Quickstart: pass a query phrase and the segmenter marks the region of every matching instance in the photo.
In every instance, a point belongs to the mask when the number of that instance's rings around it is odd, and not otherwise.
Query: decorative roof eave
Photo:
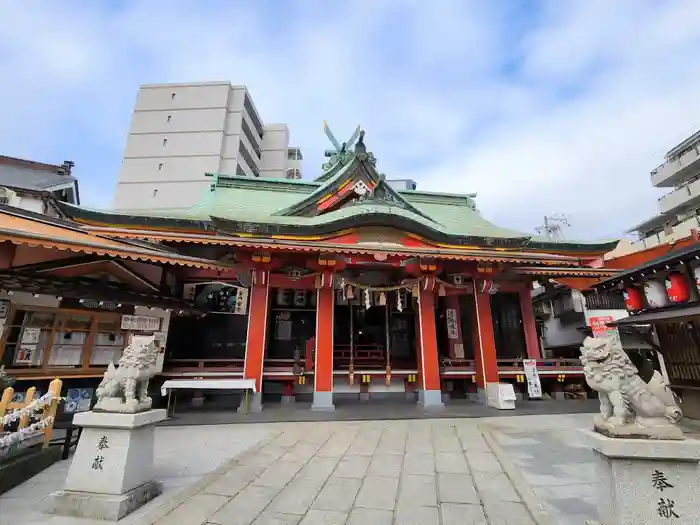
[[[258,250],[283,251],[291,251],[313,253],[360,254],[366,255],[381,254],[391,256],[422,256],[441,259],[496,262],[525,264],[532,263],[579,266],[579,259],[556,256],[545,258],[538,254],[514,253],[475,249],[449,250],[432,248],[424,249],[411,247],[401,248],[392,245],[385,248],[376,246],[370,247],[359,247],[360,245],[348,245],[318,242],[306,244],[290,241],[262,239],[244,239],[240,238],[227,243],[233,246]]]
[[[515,267],[508,270],[519,275],[527,275],[559,277],[586,277],[599,278],[613,276],[621,272],[623,270],[596,268],[572,268],[550,267],[545,268],[537,267]]]
[[[14,244],[53,249],[142,261],[208,268],[217,268],[224,265],[218,262],[172,252],[170,248],[154,245],[138,241],[130,241],[118,240],[86,231],[74,223],[45,216],[24,210],[4,208],[0,214],[0,241],[6,241]]]
[[[615,248],[620,241],[616,240],[590,243],[572,242],[563,241],[561,242],[547,242],[530,239],[524,246],[534,251],[543,250],[550,252],[565,252],[572,255],[593,256],[601,256]]]
[[[700,260],[700,244],[694,243],[680,249],[671,251],[634,268],[622,271],[613,277],[603,280],[595,286],[603,288],[612,286],[627,279],[631,280],[656,271],[665,270],[670,267],[693,260]]]
[[[383,227],[390,226],[407,232],[416,234],[431,241],[448,245],[469,247],[482,246],[487,249],[504,248],[518,249],[526,245],[527,238],[516,238],[473,236],[460,236],[450,235],[411,218],[391,212],[389,207],[384,212],[373,211],[369,213],[359,213],[314,225],[299,225],[272,223],[251,223],[216,217],[211,217],[214,229],[232,236],[251,235],[274,237],[276,235],[288,235],[299,236],[303,234],[321,236],[352,228],[363,227]]]
[[[205,220],[169,217],[155,217],[143,215],[130,215],[106,211],[89,209],[55,200],[55,204],[64,216],[69,218],[77,223],[96,226],[121,227],[153,228],[155,230],[160,230],[184,232],[192,232],[211,231],[210,221]]]
[[[209,269],[225,269],[232,268],[232,265],[204,259],[194,258],[178,255],[168,256],[142,252],[134,250],[112,249],[92,245],[45,239],[27,235],[22,238],[10,235],[0,234],[0,241],[9,241],[16,245],[23,245],[68,251],[76,253],[92,254],[130,260]]]
[[[69,278],[53,276],[38,276],[31,273],[27,274],[5,270],[0,273],[0,287],[7,290],[20,291],[74,298],[81,298],[90,297],[96,300],[109,300],[126,304],[156,307],[165,309],[169,308],[175,310],[179,309],[191,312],[198,312],[193,304],[180,298],[155,293],[135,291],[127,288],[120,284],[92,279],[84,277],[76,278]]]

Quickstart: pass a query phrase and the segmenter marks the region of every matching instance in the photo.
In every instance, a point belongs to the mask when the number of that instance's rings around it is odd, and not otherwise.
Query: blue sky
[[[566,236],[586,239],[615,235],[655,213],[659,191],[651,188],[649,174],[670,147],[700,127],[700,2],[636,0],[440,0],[433,2],[406,0],[289,1],[67,0],[0,0],[0,75],[0,153],[54,163],[74,159],[85,206],[109,207],[138,86],[145,83],[227,80],[248,86],[265,123],[287,122],[294,143],[303,149],[305,177],[316,176],[327,144],[321,127],[325,118],[338,136],[349,135],[358,123],[366,130],[366,142],[378,159],[378,167],[391,178],[413,178],[425,190],[478,193],[477,203],[484,216],[502,226],[532,231],[546,214],[566,213],[573,225]]]

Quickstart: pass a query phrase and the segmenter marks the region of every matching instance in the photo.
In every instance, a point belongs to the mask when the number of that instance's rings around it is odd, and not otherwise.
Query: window
[[[258,140],[252,132],[244,116],[242,118],[242,128],[245,135],[252,146],[256,154],[259,159],[261,158],[261,150],[258,144]]]
[[[0,364],[10,368],[72,368],[105,367],[111,362],[117,362],[128,341],[128,332],[121,329],[121,314],[103,312],[47,310],[14,310],[9,319],[8,333],[4,348],[0,348]]]
[[[1,364],[10,367],[37,367],[42,365],[45,351],[49,344],[56,314],[49,312],[30,312],[18,310],[13,313],[9,328],[5,328],[9,330]]]
[[[239,146],[239,151],[240,155],[244,160],[255,176],[259,178],[260,174],[259,171],[250,154],[242,141]]]
[[[168,115],[167,118],[166,122],[170,122],[171,120],[171,115]]]
[[[121,321],[120,317],[98,318],[96,325],[96,332],[92,350],[89,362],[89,366],[107,366],[112,362],[117,363],[126,344],[127,340],[127,336],[126,331],[121,331]]]
[[[261,139],[263,135],[264,132],[262,124],[255,110],[249,97],[246,92],[244,100],[244,107],[246,111],[250,117],[257,132]]]
[[[165,138],[163,139],[163,143],[162,143],[164,147],[167,145],[168,140],[169,139]]]
[[[5,205],[9,204],[9,200],[8,197],[4,196],[0,197],[0,204]]]
[[[161,171],[163,167],[163,163],[159,163],[158,166],[158,170]]]
[[[89,313],[84,314],[68,314],[60,315],[54,330],[53,343],[49,360],[49,366],[69,366],[73,367],[82,365],[82,358],[86,343],[91,329],[92,317]]]

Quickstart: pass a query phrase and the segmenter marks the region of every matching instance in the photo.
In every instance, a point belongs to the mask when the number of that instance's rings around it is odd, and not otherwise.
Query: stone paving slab
[[[274,436],[279,427],[275,425],[249,425],[236,427],[224,426],[156,428],[154,469],[157,479],[163,482],[163,493],[130,515],[119,521],[119,525],[141,525],[146,517],[159,510],[164,505],[223,465],[232,458]],[[41,512],[43,500],[50,494],[62,488],[72,459],[58,462],[19,486],[0,496],[0,525],[104,525],[105,521],[48,515]],[[217,494],[197,494],[197,503],[190,503],[181,510],[195,522],[202,513],[210,515],[218,503],[228,501],[228,494],[223,499]],[[171,521],[163,521],[166,525],[175,522]],[[259,475],[264,468],[254,474]]]
[[[590,464],[591,451],[579,437],[580,429],[590,427],[590,414],[512,418],[361,421],[158,428],[156,467],[169,486],[167,498],[159,497],[148,505],[166,509],[165,500],[174,502],[167,513],[138,512],[121,521],[120,525],[178,525],[345,524],[392,525],[429,524],[530,525],[548,523],[579,525],[596,517],[593,495],[595,476]],[[0,525],[68,525],[97,525],[95,521],[48,517],[37,512],[37,501],[27,499],[34,492],[47,494],[61,487],[69,461],[56,464],[63,474],[42,474],[0,499]],[[540,521],[541,515],[534,511],[531,497],[543,502],[549,521]],[[188,491],[187,497],[176,496],[183,489]]]
[[[509,480],[488,447],[475,421],[467,420],[419,420],[408,421],[340,422],[316,431],[313,424],[301,423],[285,425],[283,433],[252,454],[240,458],[231,467],[199,492],[212,511],[202,520],[202,510],[192,514],[192,521],[181,510],[187,502],[153,525],[169,525],[175,520],[180,525],[322,524],[379,525],[513,524],[530,525],[534,523]]]

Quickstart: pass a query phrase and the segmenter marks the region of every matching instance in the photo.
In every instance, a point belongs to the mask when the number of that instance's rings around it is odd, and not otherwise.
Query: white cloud
[[[486,217],[503,226],[532,231],[545,214],[560,212],[572,216],[572,236],[593,237],[618,233],[655,212],[657,191],[650,187],[649,173],[661,160],[664,151],[700,126],[700,52],[700,3],[679,1],[549,0],[531,13],[484,0],[435,2],[391,1],[329,3],[302,0],[289,4],[265,3],[160,1],[80,4],[47,1],[5,2],[0,7],[4,33],[0,38],[0,147],[3,153],[53,162],[75,159],[86,204],[104,205],[110,201],[138,85],[151,82],[221,80],[247,84],[265,121],[289,123],[293,141],[304,149],[306,177],[316,174],[326,143],[321,128],[324,118],[341,137],[361,123],[367,132],[367,141],[388,177],[416,179],[422,189],[480,193],[477,202]]]

